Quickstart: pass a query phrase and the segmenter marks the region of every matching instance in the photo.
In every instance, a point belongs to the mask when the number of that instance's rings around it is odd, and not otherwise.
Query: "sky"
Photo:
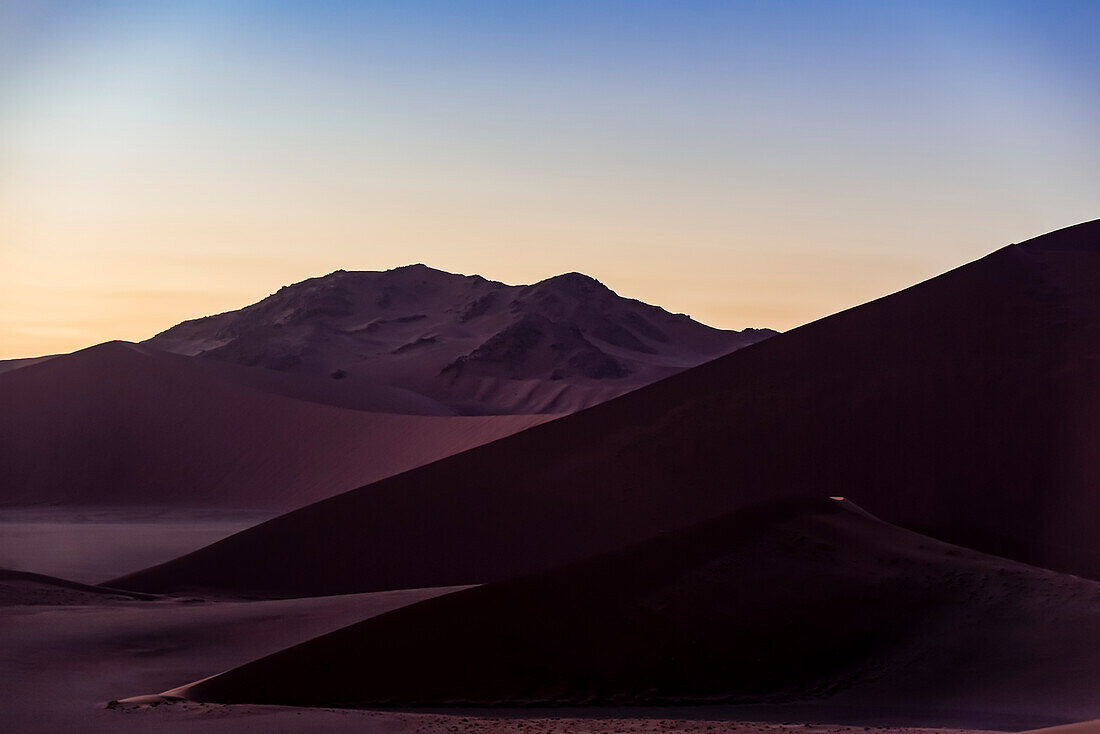
[[[248,305],[286,284],[339,269],[379,270],[416,262],[511,283],[529,283],[563,272],[584,271],[618,292],[718,326],[791,328],[926,279],[1009,243],[1100,216],[1100,3],[1055,1],[759,2],[321,2],[66,2],[6,0],[0,4],[0,359],[69,351],[111,339],[143,340],[179,321]]]

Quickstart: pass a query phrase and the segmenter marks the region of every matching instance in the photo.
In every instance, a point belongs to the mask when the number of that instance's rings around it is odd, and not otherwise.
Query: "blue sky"
[[[1100,4],[1056,2],[415,3],[113,2],[7,2],[0,11],[0,357],[72,349],[109,338],[141,339],[182,319],[244,305],[289,282],[341,268],[380,269],[416,261],[511,282],[528,282],[569,270],[588,272],[618,291],[718,325],[788,328],[910,284],[1013,241],[1098,216],[1100,197],[1100,44]]]

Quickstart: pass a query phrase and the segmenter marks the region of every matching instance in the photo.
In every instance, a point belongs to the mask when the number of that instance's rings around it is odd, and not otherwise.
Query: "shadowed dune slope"
[[[51,359],[54,355],[47,355],[45,356],[37,357],[0,360],[0,374],[42,362]]]
[[[498,438],[550,418],[546,416],[502,416],[470,417],[369,412],[330,405],[339,398],[304,379],[173,355],[132,344],[111,342],[0,374],[0,505],[36,505],[208,507],[284,510],[300,506]],[[392,411],[432,412],[428,399],[387,388],[359,393],[359,401]]]
[[[848,502],[822,499],[784,501],[751,507],[613,554],[546,572],[434,599],[357,624],[172,692],[203,701],[310,705],[596,704],[789,702],[837,697],[859,710],[867,703],[905,702],[911,712],[910,724],[936,724],[946,709],[956,717],[995,711],[1024,721],[1056,722],[1100,714],[1100,661],[1094,653],[1100,640],[1100,584],[973,552],[882,523]]]
[[[603,552],[761,501],[817,494],[847,495],[884,519],[949,541],[1056,570],[1100,578],[1100,536],[1094,531],[1100,505],[1100,305],[1100,224],[1094,221],[1009,247],[912,288],[797,329],[587,410],[275,519],[179,559],[115,581],[129,588],[156,592],[194,587],[279,595],[301,595],[492,581]]]

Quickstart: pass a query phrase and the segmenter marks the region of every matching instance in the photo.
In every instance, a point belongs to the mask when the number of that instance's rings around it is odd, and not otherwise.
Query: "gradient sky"
[[[575,269],[593,275],[617,291],[723,327],[766,326],[785,329],[914,283],[1013,241],[1100,216],[1100,2],[519,2],[7,2],[0,3],[0,358],[66,351],[114,338],[141,340],[181,320],[247,305],[285,284],[338,269],[383,269],[414,262],[517,284]]]

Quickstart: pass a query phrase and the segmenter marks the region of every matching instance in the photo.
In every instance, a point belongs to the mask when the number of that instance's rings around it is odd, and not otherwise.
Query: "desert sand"
[[[232,706],[186,703],[147,707],[119,707],[119,711],[132,717],[134,724],[155,729],[220,732],[256,731],[261,732],[404,732],[419,734],[450,734],[455,731],[476,734],[498,734],[504,732],[540,732],[548,734],[671,734],[675,733],[786,734],[978,734],[982,730],[908,727],[780,723],[730,719],[732,712],[717,707],[672,709],[649,711],[629,708],[612,710],[559,710],[535,713],[525,710],[439,713],[329,709],[298,709],[268,706]],[[126,724],[110,722],[124,730]]]
[[[770,335],[766,330],[735,332],[718,330],[617,295],[590,278],[573,274],[528,287],[510,286],[418,266],[379,273],[338,273],[291,286],[247,309],[183,324],[141,345],[114,341],[71,354],[0,362],[0,564],[95,583],[193,551],[284,512],[497,439],[614,395]],[[604,378],[584,374],[625,348],[626,373]],[[417,390],[437,381],[448,404]],[[533,331],[514,326],[515,320],[538,321]],[[525,405],[538,413],[518,414]]]
[[[504,326],[444,371],[482,387],[445,394],[360,371],[327,378],[332,323],[360,306],[332,277],[253,307],[264,318],[282,312],[288,340],[239,341],[231,317],[210,338],[202,321],[176,332],[180,352],[189,338],[205,338],[199,351],[171,355],[148,345],[112,344],[13,368],[0,376],[0,396],[16,410],[4,428],[5,463],[15,467],[11,503],[65,502],[84,494],[106,513],[153,495],[177,510],[281,509],[325,497],[173,560],[115,578],[106,588],[21,571],[0,573],[0,707],[15,730],[383,731],[740,732],[1003,731],[1059,727],[1076,734],[1100,715],[1100,543],[1093,533],[1100,465],[1092,448],[1100,398],[1100,223],[1095,221],[1016,245],[912,288],[762,342],[573,414],[464,416],[463,393],[496,411],[549,405],[537,390],[514,402],[523,380],[559,382],[576,397],[606,364],[614,341],[559,331],[545,314],[600,286],[575,276],[520,294],[538,306],[470,306],[468,322],[497,313]],[[251,349],[304,345],[300,363],[265,364]],[[437,276],[406,268],[389,308]],[[332,488],[384,463],[389,475],[333,497]],[[426,333],[390,352],[396,358],[443,343]],[[560,344],[576,374],[543,374],[562,367],[543,341]],[[51,443],[60,468],[22,453]],[[419,321],[364,323],[364,334]],[[299,331],[306,316],[327,326]]]
[[[212,668],[230,667],[401,605],[450,591],[428,589],[277,602],[212,602],[189,598],[123,601],[113,592],[94,593],[70,588],[69,582],[38,578],[35,589],[23,589],[22,602],[0,605],[0,713],[5,732],[146,731],[151,722],[105,707],[110,700],[171,684],[179,676],[201,675]],[[225,717],[216,711],[196,723],[170,716],[156,725],[170,729],[175,725],[215,730],[249,731],[257,722],[229,723],[225,729],[218,729]],[[14,582],[0,575],[0,598],[16,601],[4,590]]]
[[[815,734],[954,734],[955,730],[890,728],[872,720],[868,727],[762,723],[735,721],[735,713],[721,707],[690,707],[650,709],[584,709],[467,711],[447,713],[379,711],[271,706],[182,703],[159,705],[112,705],[113,697],[167,685],[176,676],[198,676],[212,666],[226,668],[346,624],[451,590],[441,589],[274,602],[212,602],[193,599],[161,599],[150,601],[124,601],[96,591],[79,598],[69,597],[64,605],[40,605],[35,597],[23,597],[18,605],[0,606],[0,704],[5,730],[23,732],[98,731],[299,732],[482,732],[540,731],[583,734],[605,732],[742,732],[746,734],[786,734],[794,731]],[[65,580],[38,579],[44,587],[67,588]]]
[[[1095,734],[1100,731],[1100,720],[1093,720],[1091,721],[1086,721],[1034,730],[1024,733],[1027,734],[1055,734]]]
[[[193,684],[166,691],[166,695],[207,702],[370,707],[440,705],[678,705],[711,703],[800,704],[812,719],[851,722],[874,712],[911,725],[1021,728],[1098,717],[1100,705],[1100,583],[1030,567],[946,544],[881,522],[845,500],[822,498],[771,503],[751,508],[610,555],[520,579],[479,587],[403,608]]]
[[[39,574],[0,568],[0,606],[73,606],[110,601],[154,600],[154,596],[81,583]]]
[[[845,495],[883,519],[951,542],[1052,569],[1100,579],[1100,540],[1093,520],[1100,512],[1100,461],[1091,441],[1100,431],[1100,292],[1100,222],[1091,222],[1011,246],[917,286],[780,335],[590,409],[287,514],[164,565],[115,580],[128,588],[156,592],[190,588],[287,596],[488,582],[601,553],[758,502],[785,497]],[[308,540],[323,532],[327,543],[315,548]],[[279,564],[270,564],[271,548],[279,549]]]
[[[471,416],[404,414],[426,408],[418,395],[402,404],[387,387],[378,397],[385,413],[335,406],[304,395],[306,388],[272,381],[265,371],[183,358],[129,343],[113,342],[0,374],[0,466],[5,467],[0,506],[58,505],[118,508],[215,508],[245,510],[287,510],[455,453],[547,420],[552,416]]]
[[[96,584],[140,567],[157,564],[217,541],[275,516],[277,512],[233,509],[130,506],[122,507],[50,506],[0,508],[0,567],[24,569],[83,583]]]

